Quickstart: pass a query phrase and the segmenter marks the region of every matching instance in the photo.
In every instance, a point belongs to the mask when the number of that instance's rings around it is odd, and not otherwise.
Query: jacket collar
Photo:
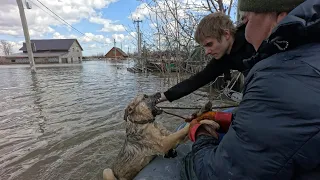
[[[299,46],[311,43],[320,43],[320,38],[319,34],[320,30],[320,0],[308,0],[301,4],[288,14],[273,30],[269,38],[264,41],[259,48],[256,54],[252,57],[243,61],[248,68],[252,68],[255,64],[261,60],[266,58],[274,54],[290,50],[295,48]]]

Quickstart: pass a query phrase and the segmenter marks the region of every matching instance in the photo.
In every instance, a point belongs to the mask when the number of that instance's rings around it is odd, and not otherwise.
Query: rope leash
[[[185,120],[186,119],[188,119],[184,117],[176,114],[172,113],[162,110],[164,113],[177,117],[178,117]]]
[[[162,109],[162,111],[164,112],[162,113],[168,114],[173,116],[178,117],[184,120],[189,119],[182,116],[178,115],[174,113],[169,112],[164,110],[163,109],[197,109],[197,110],[201,109],[201,107],[197,108],[199,107],[160,107],[158,105],[158,108]],[[230,105],[228,106],[222,106],[216,107],[212,107],[212,109],[219,109],[230,108],[239,106],[237,105]]]
[[[175,109],[190,110],[197,110],[203,108],[201,107],[173,107],[161,106],[157,106],[158,108],[163,109]],[[212,109],[220,109],[229,108],[236,107],[239,105],[228,105],[224,106],[220,106],[212,107]]]

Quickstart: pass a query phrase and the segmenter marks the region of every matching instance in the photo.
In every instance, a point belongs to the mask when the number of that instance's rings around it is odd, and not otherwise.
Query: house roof
[[[33,53],[33,56],[36,57],[56,57],[61,56],[67,54],[66,52],[41,52],[37,53]],[[16,53],[14,54],[12,54],[5,57],[7,58],[23,58],[28,57],[28,53]]]
[[[42,39],[40,40],[31,40],[31,43],[35,43],[36,49],[36,51],[40,51],[55,50],[69,50],[72,45],[75,41],[77,42],[81,49],[82,51],[83,49],[77,40],[78,39]],[[27,51],[25,42],[24,44],[23,42],[23,47],[18,50]]]
[[[123,52],[120,48],[114,47],[110,50],[109,51],[106,55],[111,51],[114,51],[114,48],[116,48],[117,51],[121,53],[124,57],[128,57],[128,56],[124,51]]]

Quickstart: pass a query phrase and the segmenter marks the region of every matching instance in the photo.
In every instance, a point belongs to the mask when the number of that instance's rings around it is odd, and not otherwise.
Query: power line
[[[44,11],[45,10],[41,8],[37,5],[31,0],[30,0],[32,3],[42,10],[52,17],[60,22],[61,22],[60,19],[61,21],[62,19],[62,23],[63,23],[70,27],[82,35],[89,38],[94,41],[101,44],[109,44],[107,43],[101,42],[94,39],[81,32],[81,31],[74,27],[66,21],[61,17],[58,15],[45,5],[39,0],[37,0],[40,4],[56,16],[56,17],[55,17],[48,13],[49,12]],[[57,16],[60,20],[57,19],[57,17],[56,19]]]
[[[97,40],[96,40],[93,38],[86,35],[76,28],[74,27],[66,21],[61,17],[58,15],[45,5],[39,0],[37,0],[40,4],[48,10],[55,15],[56,16],[54,16],[46,11],[35,3],[35,2],[32,1],[34,0],[30,0],[33,4],[46,13],[52,17],[59,22],[64,24],[65,25],[70,27],[79,33],[86,37],[87,37],[92,40],[101,44],[105,45],[109,44],[109,45],[112,43],[107,43],[101,42]],[[131,35],[131,34],[123,24],[122,24],[129,35],[133,37],[134,39],[135,37]]]
[[[32,4],[36,6],[43,11],[52,17],[59,22],[65,24],[65,23],[58,19],[54,16],[53,15],[48,13],[48,12],[43,9],[38,5],[31,0],[29,0]]]

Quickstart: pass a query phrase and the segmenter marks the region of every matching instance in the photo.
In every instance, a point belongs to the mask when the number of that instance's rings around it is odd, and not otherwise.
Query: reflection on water
[[[93,62],[84,62],[82,66],[41,68],[37,68],[37,75],[32,76],[27,68],[0,68],[0,179],[35,179],[39,180],[76,179],[101,179],[102,170],[110,165],[124,139],[123,110],[128,102],[139,93],[151,94],[159,91],[163,91],[180,81],[180,76],[166,77],[149,74],[132,74],[126,70],[127,63]],[[174,129],[182,120],[162,114],[157,120],[164,123],[168,128]],[[191,100],[204,99],[194,94],[175,102],[179,104],[187,103],[190,105]],[[189,115],[191,111],[175,111],[182,115]]]

